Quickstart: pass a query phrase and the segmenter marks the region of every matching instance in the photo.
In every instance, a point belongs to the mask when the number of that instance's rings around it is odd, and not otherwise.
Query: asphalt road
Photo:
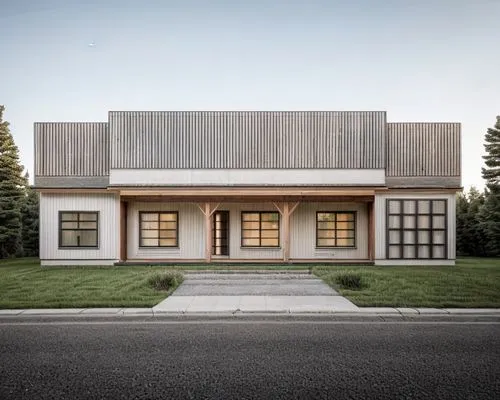
[[[500,399],[500,324],[446,323],[301,322],[248,321],[238,322],[179,322],[109,321],[43,324],[19,324],[15,320],[0,325],[0,399],[98,399],[185,399],[279,399],[283,398],[368,399]]]

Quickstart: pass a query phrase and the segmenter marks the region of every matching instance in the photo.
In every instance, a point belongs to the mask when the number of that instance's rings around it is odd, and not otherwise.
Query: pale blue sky
[[[0,103],[6,106],[5,114],[28,171],[33,172],[33,121],[106,121],[108,110],[387,110],[389,121],[462,121],[463,139],[463,185],[483,186],[480,175],[483,135],[500,111],[500,0],[332,0],[328,1],[220,0],[209,1],[97,0],[0,0]]]

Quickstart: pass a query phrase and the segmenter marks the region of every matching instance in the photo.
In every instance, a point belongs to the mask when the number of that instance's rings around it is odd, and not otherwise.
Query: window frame
[[[139,222],[138,226],[139,230],[139,248],[179,248],[179,211],[139,211],[138,218],[139,218]],[[175,240],[175,245],[160,245],[160,231],[174,231],[174,229],[160,229],[159,227],[161,214],[176,214],[176,226],[175,233],[176,231]],[[157,216],[158,228],[156,229],[157,232],[157,237],[153,237],[143,238],[142,235],[142,214],[156,214]],[[158,245],[142,245],[142,239],[158,239]],[[155,229],[147,229],[152,231],[156,230]],[[169,222],[168,220],[164,222]]]
[[[281,233],[281,216],[279,212],[275,211],[241,211],[240,218],[240,248],[268,248],[277,249],[281,247],[281,239],[280,241]],[[269,245],[262,245],[262,230],[262,214],[276,214],[278,217],[278,226],[277,230],[278,232],[277,239],[278,241],[276,246]],[[243,232],[248,230],[249,231],[255,231],[256,229],[243,229],[244,218],[244,214],[259,214],[259,230],[258,228],[259,236],[259,245],[247,245],[243,244],[244,239],[258,239],[256,238],[250,238],[244,237]],[[276,230],[274,229],[264,229],[264,231],[269,230]]]
[[[444,260],[448,259],[448,221],[449,211],[447,198],[391,198],[386,200],[386,218],[385,222],[386,246],[386,259],[395,260]],[[437,216],[444,217],[444,228],[438,228],[434,227],[433,218]],[[419,227],[419,216],[426,216],[429,220],[429,228],[424,228]],[[414,228],[404,228],[404,218],[414,216]],[[434,243],[434,232],[443,232],[444,236],[444,243]],[[419,212],[419,202],[429,201],[429,212]],[[414,202],[415,213],[405,213],[405,202]],[[399,228],[390,228],[390,216],[399,217]],[[415,238],[413,243],[405,243],[405,232],[414,232]],[[412,246],[414,249],[414,257],[405,257],[404,246]],[[444,210],[442,213],[433,211],[435,202],[444,202]],[[428,246],[428,257],[419,257],[419,246]],[[399,232],[399,243],[395,243],[391,244],[390,237],[391,232]],[[419,232],[428,232],[428,242],[419,243]],[[399,202],[399,213],[391,213],[390,208],[391,202]],[[399,248],[399,257],[390,257],[390,250],[393,246]],[[443,257],[434,257],[434,249],[440,246],[443,250]]]
[[[341,211],[343,210],[337,210],[333,211],[316,211],[316,217],[315,238],[316,236],[315,247],[318,249],[330,249],[334,248],[345,249],[353,249],[357,248],[357,211],[349,210]],[[318,223],[321,221],[318,221],[318,215],[323,213],[324,214],[335,214],[335,229],[320,229],[323,231],[328,231],[335,230],[335,245],[329,245],[331,246],[323,245],[319,245],[318,242],[319,237],[318,236],[318,230],[319,232]],[[353,220],[354,228],[352,229],[353,233],[353,237],[345,238],[341,239],[354,239],[353,245],[349,245],[341,246],[337,245],[337,231],[344,231],[344,229],[337,229],[337,214],[353,214]],[[351,229],[346,229],[349,231]]]
[[[98,211],[65,210],[59,210],[58,215],[59,224],[58,229],[58,249],[99,249],[99,228],[100,212]],[[63,231],[74,231],[78,232],[85,231],[96,231],[96,244],[88,246],[86,245],[63,245]],[[80,222],[95,222],[96,224],[95,229],[83,228],[79,228]],[[79,214],[76,221],[63,220],[63,214]],[[85,214],[89,215],[93,214],[97,217],[95,221],[81,220],[80,217],[81,214]],[[62,225],[63,222],[77,222],[77,228],[63,228]],[[77,242],[80,242],[80,238],[78,234]]]

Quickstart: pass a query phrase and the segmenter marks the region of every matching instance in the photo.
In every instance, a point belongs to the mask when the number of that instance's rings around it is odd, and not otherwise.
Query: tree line
[[[38,256],[39,252],[39,203],[38,194],[29,184],[29,174],[24,172],[24,168],[19,161],[19,152],[9,128],[9,124],[3,118],[4,106],[0,105],[0,259],[13,257],[32,256]]]
[[[39,250],[39,200],[38,193],[30,186],[28,173],[24,173],[24,169],[19,160],[19,152],[9,128],[9,124],[3,118],[4,106],[0,106],[0,259],[5,258],[25,256],[38,256]],[[484,145],[486,154],[483,158],[486,166],[482,168],[482,176],[486,183],[486,188],[481,192],[473,187],[467,192],[457,194],[456,214],[457,238],[457,254],[475,256],[500,256],[500,115],[494,127],[488,129],[484,139]]]
[[[497,116],[496,123],[493,128],[488,129],[484,139],[484,145],[486,153],[483,157],[485,165],[482,169],[482,176],[486,183],[486,188],[481,192],[473,187],[467,192],[458,193],[456,210],[457,220],[457,254],[475,256],[500,256],[500,116]]]

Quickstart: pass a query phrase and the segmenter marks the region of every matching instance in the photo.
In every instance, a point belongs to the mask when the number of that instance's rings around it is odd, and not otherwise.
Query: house
[[[40,256],[42,265],[112,265],[116,263],[188,262],[205,263],[242,262],[289,263],[313,262],[346,263],[373,263],[377,265],[452,265],[455,260],[455,195],[461,186],[460,123],[389,123],[384,111],[328,112],[270,112],[248,111],[195,112],[111,111],[107,122],[35,122],[35,185],[40,193]]]

